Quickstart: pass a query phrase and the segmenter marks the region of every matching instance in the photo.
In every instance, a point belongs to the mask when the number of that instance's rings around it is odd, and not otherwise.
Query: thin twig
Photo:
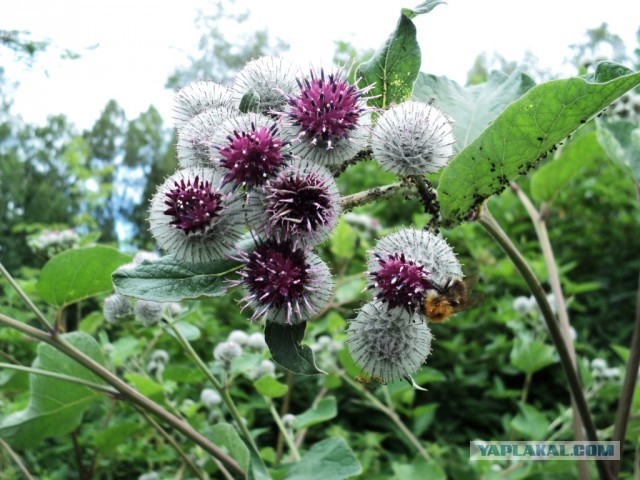
[[[356,207],[361,206],[376,201],[393,197],[397,195],[403,195],[411,193],[414,191],[414,185],[404,182],[400,182],[380,187],[375,187],[367,190],[343,197],[342,198],[340,203],[343,211],[348,211]]]
[[[372,158],[372,151],[369,146],[361,151],[353,158],[339,165],[330,168],[331,174],[337,179],[348,167],[356,164],[360,162],[360,161],[369,160]]]
[[[78,439],[76,431],[70,433],[70,436],[72,441],[75,458],[76,463],[78,471],[78,478],[81,480],[85,480],[86,478],[85,471],[83,466],[82,457],[82,450],[80,445]]]
[[[301,457],[297,448],[289,432],[284,425],[281,418],[276,409],[271,398],[263,396],[264,400],[268,407],[271,414],[283,437],[285,442],[289,448],[291,456],[296,462],[300,461]]]
[[[13,450],[4,440],[0,438],[0,446],[5,449],[17,465],[25,477],[29,480],[33,480],[33,478],[20,458]]]
[[[171,435],[160,425],[144,410],[136,406],[136,409],[160,434],[174,449],[184,462],[192,471],[197,478],[201,480],[205,479],[202,473]]]
[[[417,190],[425,211],[431,217],[426,228],[430,231],[437,234],[439,231],[440,219],[440,205],[435,190],[432,185],[424,176],[417,175],[409,177],[411,181],[415,184]]]

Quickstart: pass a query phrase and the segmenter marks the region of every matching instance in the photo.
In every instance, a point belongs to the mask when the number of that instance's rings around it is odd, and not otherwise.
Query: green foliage
[[[110,292],[112,288],[111,275],[115,269],[129,261],[131,258],[111,248],[103,246],[94,246],[66,251],[52,258],[43,268],[40,279],[35,287],[43,300],[56,307],[63,307],[100,294]]]
[[[0,436],[16,448],[37,447],[45,438],[63,435],[73,431],[80,425],[84,413],[88,406],[102,397],[102,395],[87,387],[56,379],[32,374],[30,378],[30,397],[28,405],[25,409],[6,416],[0,422]],[[100,379],[70,358],[49,345],[41,344],[38,348],[38,355],[32,367],[64,374],[95,383],[103,383]],[[82,333],[75,332],[63,335],[63,339],[99,363],[104,364],[103,354],[94,339]]]
[[[287,393],[288,389],[287,385],[283,384],[279,382],[269,375],[265,375],[255,382],[254,385],[256,389],[260,394],[270,398],[279,398],[283,396]]]
[[[284,368],[294,373],[306,375],[316,375],[324,373],[316,365],[313,353],[309,346],[301,344],[307,324],[306,322],[294,325],[284,325],[268,321],[265,328],[265,340],[275,362]]]
[[[536,86],[504,110],[484,132],[455,157],[443,173],[438,188],[441,212],[447,224],[451,227],[461,222],[489,197],[504,190],[517,176],[524,174],[542,158],[555,149],[557,144],[623,93],[640,84],[640,73],[628,73],[620,77],[600,83],[577,78],[553,81]],[[612,71],[620,73],[616,66],[605,64],[600,67],[598,78],[608,78]]]
[[[300,462],[294,464],[285,477],[288,480],[342,480],[361,473],[361,468],[352,450],[350,449],[342,438],[330,438],[315,444],[302,458]]]
[[[320,400],[317,405],[296,416],[295,428],[299,430],[305,428],[330,420],[336,417],[337,413],[337,405],[336,398],[332,396]]]
[[[249,468],[250,458],[249,450],[241,439],[235,427],[227,423],[218,423],[212,427],[211,433],[214,441],[224,447],[239,464],[242,468],[246,470]]]
[[[610,121],[604,120],[596,122],[598,141],[611,160],[623,169],[636,183],[640,181],[640,126],[629,121],[622,120],[616,121]]]

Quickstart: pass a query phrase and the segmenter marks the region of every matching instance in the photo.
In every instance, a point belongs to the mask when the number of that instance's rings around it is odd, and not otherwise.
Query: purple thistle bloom
[[[318,256],[294,245],[290,242],[278,242],[270,240],[259,244],[251,253],[239,252],[240,260],[244,263],[244,267],[240,272],[241,280],[232,282],[232,285],[243,285],[249,294],[240,301],[244,304],[243,309],[250,305],[255,311],[250,320],[264,319],[283,324],[297,324],[308,320],[330,301],[333,283],[328,267]]]
[[[340,212],[338,187],[330,173],[323,167],[301,160],[294,160],[274,177],[268,180],[251,200],[251,205],[263,209],[262,221],[266,235],[284,241],[298,241],[307,246],[315,245],[327,239],[335,228]]]
[[[248,114],[239,116],[224,122],[213,140],[214,144],[218,150],[217,164],[225,171],[224,182],[251,189],[262,184],[276,173],[289,157],[288,149],[289,144],[281,139],[276,124],[266,116],[255,114]]]
[[[374,283],[367,288],[374,291],[376,299],[386,302],[390,308],[402,307],[412,314],[418,310],[426,291],[432,286],[428,278],[429,273],[424,266],[406,257],[404,253],[394,253],[387,255],[382,255],[375,253],[373,254],[379,265],[378,271],[368,273]]]
[[[212,139],[219,126],[227,119],[238,113],[233,109],[219,107],[221,108],[210,108],[192,118],[178,130],[178,140],[176,146],[176,151],[179,163],[181,167],[186,167],[194,165],[203,165],[211,167],[215,166],[212,160]]]
[[[234,194],[230,187],[221,186],[221,174],[210,168],[198,167],[190,167],[177,172],[166,180],[158,189],[151,201],[150,212],[150,231],[157,241],[160,248],[176,256],[179,260],[195,263],[207,262],[224,256],[232,244],[238,239],[243,228],[246,213],[240,197]]]
[[[336,164],[351,158],[367,143],[371,121],[363,97],[370,88],[359,89],[344,78],[349,74],[342,69],[327,76],[321,68],[320,75],[311,70],[309,79],[298,80],[299,93],[294,96],[289,94],[287,108],[283,115],[288,118],[293,134],[297,136],[301,143],[294,145],[294,153],[306,159],[323,164]]]

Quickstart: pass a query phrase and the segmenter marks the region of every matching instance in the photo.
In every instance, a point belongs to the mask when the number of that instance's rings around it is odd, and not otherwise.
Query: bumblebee
[[[471,293],[471,288],[476,279],[473,278],[469,279],[449,279],[443,286],[432,282],[431,288],[427,290],[423,304],[423,312],[428,319],[432,322],[439,323],[447,320],[456,313],[470,308],[478,304],[483,299],[479,294]]]

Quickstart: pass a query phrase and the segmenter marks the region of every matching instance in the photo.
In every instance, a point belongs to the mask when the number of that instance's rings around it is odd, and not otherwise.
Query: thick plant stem
[[[250,447],[259,458],[259,450],[245,423],[228,391],[218,379],[213,374],[201,358],[193,348],[191,344],[173,322],[168,322],[170,327],[175,334],[181,345],[192,360],[220,394],[231,415]]]
[[[367,190],[343,197],[342,198],[340,203],[343,211],[348,211],[356,207],[361,206],[376,201],[390,198],[399,195],[403,195],[411,193],[414,191],[414,187],[410,184],[403,182],[396,183],[380,187],[375,187]]]
[[[35,339],[50,345],[73,359],[120,392],[121,396],[163,420],[185,436],[201,447],[208,453],[221,461],[233,472],[244,478],[245,472],[236,461],[220,448],[196,430],[190,425],[172,414],[140,393],[100,364],[63,340],[60,336],[53,336],[41,330],[32,327],[0,313],[0,324],[13,328]]]
[[[413,433],[404,423],[393,409],[390,408],[369,392],[360,384],[351,378],[348,374],[344,373],[342,377],[345,381],[367,399],[376,408],[386,415],[400,430],[414,446],[421,456],[427,460],[430,460],[430,456]]]
[[[481,210],[477,220],[502,248],[509,257],[531,291],[538,304],[556,349],[560,357],[560,361],[568,381],[572,397],[576,404],[577,409],[585,428],[588,440],[594,442],[598,441],[597,431],[592,417],[576,370],[573,365],[572,359],[559,324],[547,300],[544,290],[533,272],[518,250],[498,224],[489,211],[485,204]],[[610,479],[607,468],[603,462],[595,461],[601,479]]]
[[[619,441],[621,450],[621,459],[618,461],[613,461],[609,463],[614,478],[617,478],[622,458],[622,452],[631,410],[632,402],[636,386],[639,368],[640,368],[640,278],[639,283],[637,297],[635,324],[630,349],[630,355],[627,364],[619,401],[616,413],[612,441]]]
[[[557,311],[565,342],[569,351],[574,368],[577,369],[577,363],[574,343],[570,334],[570,325],[568,313],[557,267],[546,225],[545,216],[543,213],[544,207],[539,211],[535,207],[529,198],[514,181],[510,186],[516,194],[528,213],[534,226],[543,255],[547,269],[549,282],[553,293]],[[573,423],[574,437],[576,441],[584,441],[585,439],[582,423],[578,415],[573,415]],[[577,467],[582,480],[588,480],[588,471],[585,462],[577,462]],[[576,410],[575,402],[572,397],[571,403],[574,413]]]

